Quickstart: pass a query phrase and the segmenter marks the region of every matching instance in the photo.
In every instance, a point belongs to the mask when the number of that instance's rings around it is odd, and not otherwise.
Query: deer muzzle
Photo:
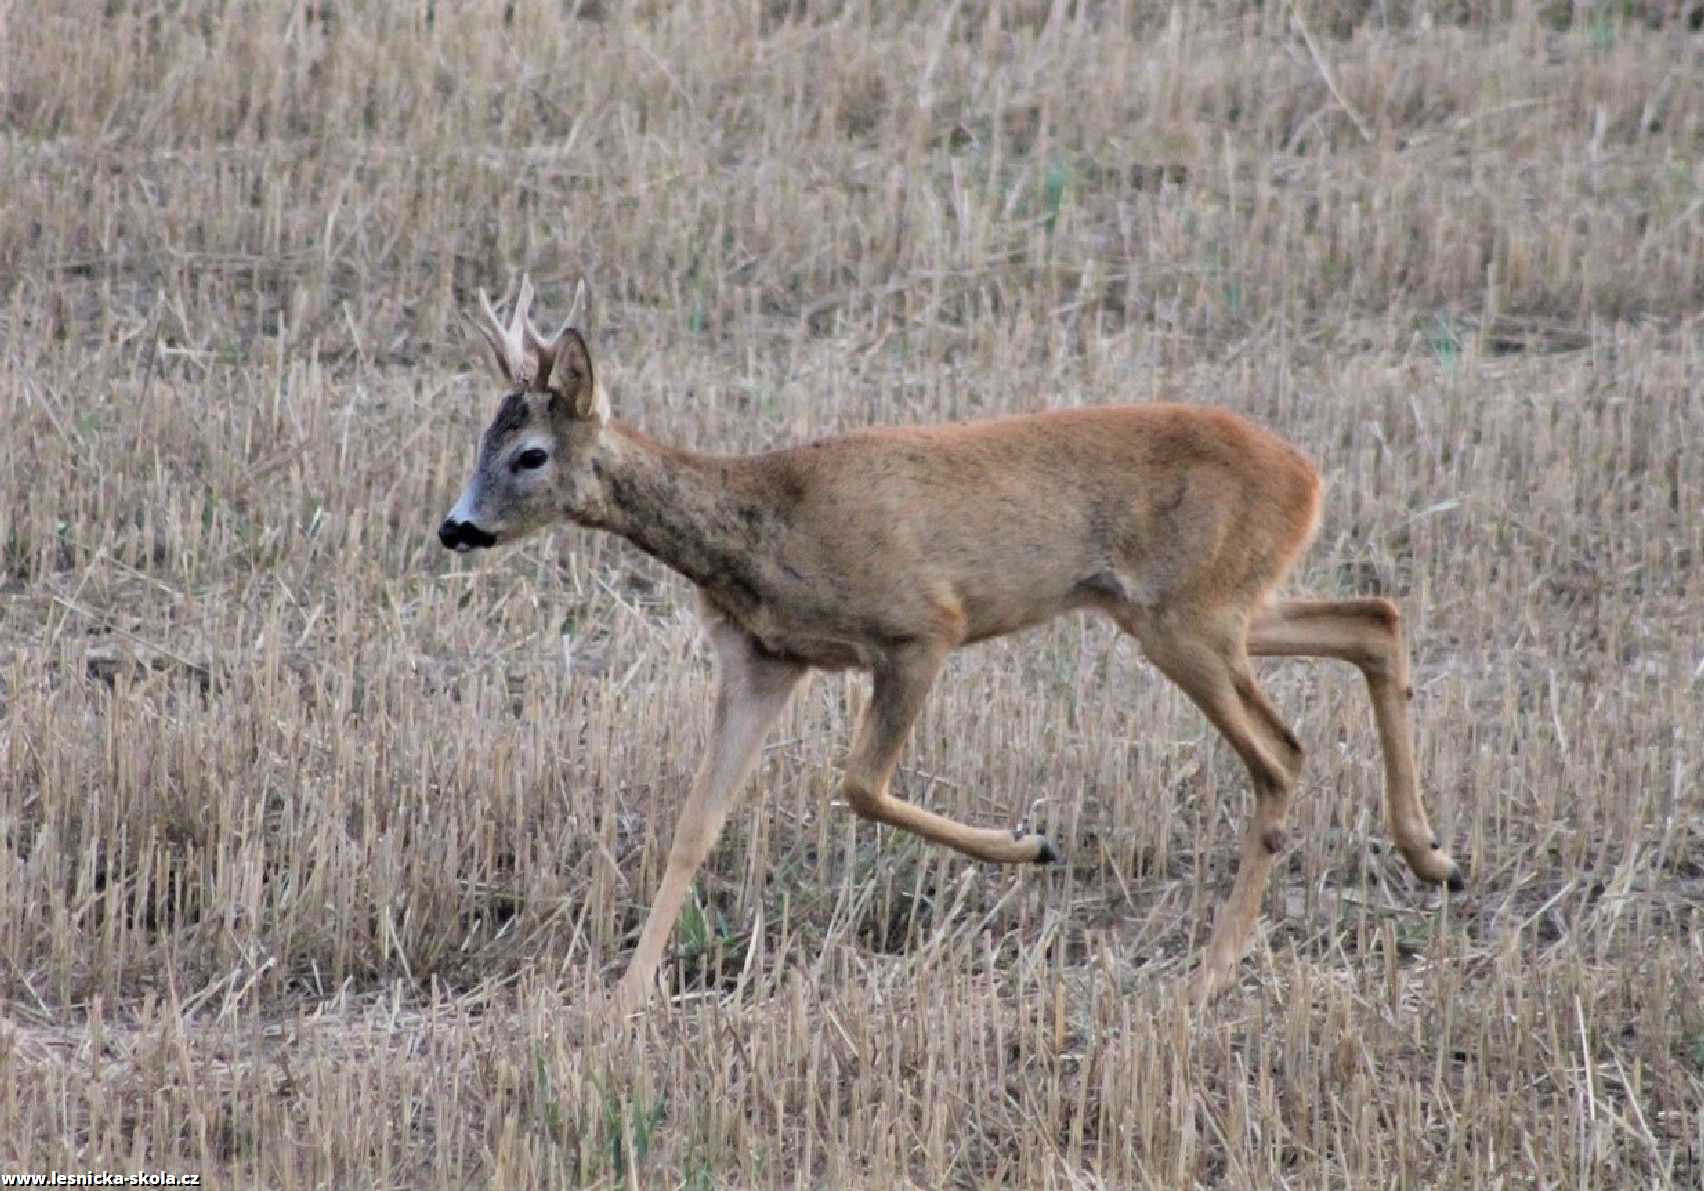
[[[443,547],[464,553],[474,549],[490,548],[496,541],[495,536],[469,521],[459,520],[452,516],[446,519],[439,527],[438,536]]]

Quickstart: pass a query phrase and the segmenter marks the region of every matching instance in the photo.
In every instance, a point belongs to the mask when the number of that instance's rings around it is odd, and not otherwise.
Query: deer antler
[[[480,328],[496,356],[500,369],[511,382],[527,390],[543,381],[541,362],[536,352],[528,349],[538,342],[536,333],[532,331],[527,312],[534,294],[530,278],[523,274],[520,289],[507,326],[501,321],[483,287],[479,291],[480,301],[490,325],[481,324]],[[533,343],[529,344],[529,333]]]
[[[523,309],[521,315],[524,325],[525,341],[528,347],[539,355],[542,364],[546,365],[554,361],[556,350],[564,335],[576,320],[584,305],[585,285],[583,279],[578,286],[574,301],[568,314],[555,333],[548,338],[543,337]],[[540,385],[548,378],[548,367],[541,367]]]
[[[519,291],[507,324],[500,318],[483,288],[479,290],[479,297],[489,323],[477,325],[491,347],[501,371],[510,382],[525,390],[542,392],[548,385],[559,346],[564,336],[586,307],[586,288],[583,280],[579,283],[573,304],[567,317],[555,333],[547,338],[541,334],[531,321],[529,311],[534,289],[529,277],[523,274]]]

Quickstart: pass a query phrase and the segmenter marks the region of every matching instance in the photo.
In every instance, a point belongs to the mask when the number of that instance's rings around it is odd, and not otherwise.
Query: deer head
[[[608,400],[596,382],[585,340],[571,325],[581,311],[585,292],[582,282],[568,318],[554,335],[546,338],[532,325],[528,312],[534,292],[530,280],[524,276],[507,325],[499,317],[484,289],[479,294],[486,322],[476,322],[509,389],[482,438],[472,478],[437,533],[444,547],[462,552],[513,541],[557,521],[580,517],[597,505],[601,483],[593,462],[609,417]]]

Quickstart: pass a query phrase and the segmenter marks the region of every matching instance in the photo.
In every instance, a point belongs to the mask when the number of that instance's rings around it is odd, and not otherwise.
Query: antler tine
[[[527,384],[534,370],[529,363],[524,335],[525,308],[533,296],[530,281],[523,277],[522,287],[507,326],[498,315],[485,289],[481,287],[477,293],[490,327],[482,327],[505,372],[514,383]]]
[[[478,291],[479,300],[488,319],[497,334],[500,342],[507,336],[504,325],[498,316],[485,289],[481,286]]]
[[[485,317],[484,323],[469,315],[469,324],[477,329],[486,341],[501,372],[512,380],[515,375],[518,356],[511,346],[507,332],[502,321],[498,316],[485,289],[481,287],[477,292]]]
[[[583,276],[577,284],[575,294],[568,314],[562,326],[562,331],[566,331],[568,327],[585,317],[587,310],[588,293],[586,283]]]
[[[523,272],[520,288],[511,315],[511,321],[507,332],[510,339],[517,343],[524,343],[524,335],[531,325],[529,311],[535,292],[529,276]]]
[[[584,307],[585,285],[583,279],[579,284],[574,301],[567,316],[552,335],[546,338],[532,322],[528,313],[525,320],[526,332],[530,342],[548,353],[553,352],[565,334],[575,323]]]

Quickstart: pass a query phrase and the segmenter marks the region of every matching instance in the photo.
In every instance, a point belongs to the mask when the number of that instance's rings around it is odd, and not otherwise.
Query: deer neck
[[[772,502],[765,502],[751,458],[715,457],[667,446],[632,428],[612,423],[608,426],[602,458],[603,510],[594,525],[623,537],[696,584],[714,598],[723,594],[736,605],[761,603],[770,557],[780,540],[784,517]]]

